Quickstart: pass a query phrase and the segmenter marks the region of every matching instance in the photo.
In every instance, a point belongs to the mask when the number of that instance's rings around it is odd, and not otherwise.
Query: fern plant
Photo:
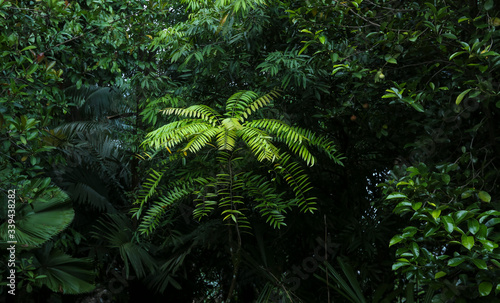
[[[150,147],[155,150],[166,149],[175,160],[179,154],[185,156],[212,149],[217,150],[217,161],[222,169],[209,177],[204,177],[182,181],[163,191],[147,210],[143,218],[141,228],[144,233],[151,232],[160,222],[162,216],[184,197],[191,194],[196,195],[197,204],[194,213],[195,218],[200,219],[211,214],[216,208],[220,208],[224,221],[248,227],[248,220],[244,212],[248,206],[248,200],[258,202],[254,207],[273,227],[278,228],[284,225],[284,212],[294,206],[299,206],[302,212],[313,212],[315,208],[315,197],[308,197],[307,193],[311,188],[308,178],[299,163],[293,161],[291,156],[279,150],[283,145],[310,166],[317,162],[316,157],[311,152],[311,148],[319,149],[337,164],[341,164],[341,159],[332,140],[319,136],[310,131],[289,125],[277,119],[251,119],[253,114],[267,106],[280,95],[276,90],[260,97],[253,91],[238,91],[227,100],[224,115],[205,105],[195,105],[185,108],[167,108],[159,112],[165,115],[172,115],[180,118],[149,133],[143,143],[144,148]],[[251,155],[258,161],[273,167],[276,174],[282,176],[296,196],[290,200],[281,199],[279,194],[274,193],[271,184],[261,181],[269,178],[261,178],[250,172],[240,172],[237,163]],[[144,194],[138,200],[139,206],[134,213],[139,218],[164,174],[154,171],[143,189]]]
[[[167,184],[161,181],[166,172],[168,163],[163,163],[161,171],[153,170],[139,195],[138,206],[134,211],[137,219],[143,217],[138,230],[149,235],[157,227],[173,223],[175,211],[180,209],[180,201],[194,195],[196,205],[192,213],[197,220],[208,217],[217,212],[228,225],[228,241],[233,268],[232,280],[225,300],[230,303],[235,287],[241,261],[242,233],[250,230],[249,214],[258,213],[275,229],[286,225],[284,221],[286,212],[290,209],[298,206],[302,212],[315,212],[315,198],[308,195],[312,187],[307,176],[299,163],[293,160],[292,155],[281,151],[284,146],[311,167],[317,162],[316,158],[311,152],[311,148],[321,150],[337,164],[342,164],[341,159],[332,141],[317,135],[310,131],[289,125],[280,120],[272,119],[252,119],[255,113],[267,106],[280,95],[276,90],[260,97],[251,91],[239,91],[231,96],[226,102],[224,115],[207,105],[195,105],[185,108],[166,108],[160,113],[180,118],[149,133],[141,146],[153,149],[156,155],[162,150],[166,150],[170,153],[169,160],[175,160],[182,157],[185,163],[187,155],[193,155],[196,162],[196,155],[205,152],[204,161],[210,155],[215,155],[216,164],[208,176],[201,176],[195,172]],[[255,173],[257,169],[253,165],[251,171],[245,171],[244,166],[252,157],[265,166],[273,168],[275,178]],[[286,199],[283,192],[277,193],[275,179],[279,175],[293,192],[293,197]]]

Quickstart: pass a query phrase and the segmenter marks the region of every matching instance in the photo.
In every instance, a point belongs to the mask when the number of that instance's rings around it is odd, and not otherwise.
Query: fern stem
[[[232,237],[232,232],[230,224],[229,227],[229,234],[230,250],[231,256],[233,263],[233,274],[231,283],[226,301],[226,302],[230,302],[233,295],[236,284],[237,275],[239,270],[240,259],[241,255],[241,245],[242,247],[241,235],[239,229],[238,220],[235,220],[235,228],[237,235],[237,248],[235,253],[231,247]],[[227,160],[227,166],[229,177],[229,194],[231,209],[234,210],[236,209],[236,205],[233,202],[233,171],[231,163],[232,163],[232,159],[233,153],[231,155]]]
[[[235,253],[230,243],[230,247],[231,257],[233,261],[233,272],[231,284],[228,293],[226,300],[227,303],[231,302],[236,285],[236,282],[239,269],[241,253],[241,239],[239,235],[239,230],[237,226],[235,226],[238,236],[238,245]],[[229,232],[230,242],[232,242],[232,233],[231,226],[229,226]]]

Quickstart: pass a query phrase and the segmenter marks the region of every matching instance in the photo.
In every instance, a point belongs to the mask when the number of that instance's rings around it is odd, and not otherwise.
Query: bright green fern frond
[[[254,101],[248,104],[247,105],[243,111],[242,115],[243,117],[239,119],[243,122],[243,118],[245,119],[254,112],[261,108],[266,106],[270,104],[272,101],[280,96],[279,92],[275,90],[265,95],[258,98]]]
[[[323,136],[316,135],[315,133],[310,130],[302,129],[303,128],[294,127],[295,132],[296,132],[307,139],[307,144],[316,148],[321,151],[325,152],[331,160],[332,159],[337,165],[343,165],[341,161],[345,157],[342,157],[340,153],[337,149],[333,141]]]
[[[194,135],[183,149],[183,151],[196,153],[197,152],[201,149],[209,144],[213,139],[215,137],[219,135],[224,131],[219,128],[210,128],[198,134]]]
[[[157,201],[153,202],[146,212],[138,229],[142,233],[150,234],[161,222],[162,217],[179,202],[186,197],[192,194],[196,194],[195,189],[206,186],[211,181],[204,178],[195,178],[190,180],[184,180],[177,182],[173,182],[173,185],[159,197]]]
[[[284,222],[286,211],[291,206],[289,202],[282,199],[284,192],[277,193],[271,182],[266,180],[266,178],[260,175],[253,175],[249,172],[245,177],[245,186],[246,190],[249,195],[257,205],[253,207],[258,210],[262,217],[267,217],[266,222],[275,228],[279,228],[286,225]]]
[[[145,203],[147,203],[149,199],[155,195],[159,186],[161,180],[166,169],[158,172],[152,168],[149,176],[143,184],[143,188],[139,191],[138,198],[135,204],[140,204],[140,206],[134,214],[134,215],[138,220],[141,215],[141,211]]]
[[[217,125],[221,116],[218,112],[208,106],[204,105],[194,105],[187,108],[169,108],[159,111],[166,115],[171,115],[182,116],[190,118],[201,118],[209,123],[213,126]]]
[[[162,216],[176,203],[185,197],[192,193],[192,189],[188,186],[184,186],[182,187],[177,187],[170,190],[163,195],[149,207],[138,229],[142,234],[146,233],[147,234],[151,233],[160,223]]]
[[[279,120],[269,119],[259,119],[261,120],[256,120],[246,123],[245,126],[256,127],[256,128],[263,129],[270,134],[275,136],[274,140],[285,143],[293,152],[297,154],[310,166],[314,165],[316,158],[311,154],[306,145],[310,140],[300,132],[297,131],[297,128],[290,126],[283,122]]]
[[[267,160],[271,162],[274,162],[280,157],[278,148],[271,142],[272,138],[269,134],[264,131],[257,128],[249,127],[247,126],[242,128],[239,132],[242,138],[255,156],[257,157],[257,160],[261,162]]]
[[[163,126],[147,134],[146,138],[142,145],[147,145],[156,149],[163,147],[168,148],[166,149],[172,148],[181,142],[187,140],[192,136],[200,133],[212,128],[212,125],[204,120],[200,119],[186,119],[184,120],[176,121]]]
[[[250,225],[248,219],[244,214],[248,209],[245,207],[244,198],[241,194],[245,184],[242,173],[234,175],[232,173],[226,174],[221,173],[217,175],[217,184],[219,188],[217,194],[219,197],[219,207],[223,210],[221,214],[223,216],[223,220],[229,224],[236,224],[238,227],[250,229]]]
[[[239,91],[231,96],[227,101],[226,106],[226,111],[225,115],[229,117],[238,119],[242,122],[244,118],[243,118],[242,114],[246,112],[246,109],[251,102],[259,96],[255,92],[249,91]]]
[[[341,165],[341,158],[332,141],[322,136],[318,136],[311,131],[296,127],[290,126],[280,120],[270,119],[260,119],[245,123],[244,126],[254,127],[264,130],[270,134],[275,136],[274,140],[285,143],[291,150],[293,152],[301,157],[309,166],[313,166],[316,162],[316,158],[312,154],[307,147],[312,146],[321,151],[325,152],[332,160]]]
[[[255,93],[251,91],[240,91],[229,98],[226,105],[226,116],[228,116],[237,119],[242,122],[250,115],[254,112],[261,108],[270,104],[273,100],[279,96],[277,90],[260,97]]]
[[[287,183],[293,191],[297,199],[297,203],[303,212],[309,212],[313,213],[316,209],[315,207],[316,203],[316,197],[307,197],[306,193],[312,189],[308,176],[304,171],[300,165],[296,162],[290,160],[290,155],[285,154],[280,158],[278,163],[275,166],[275,171],[282,176]]]
[[[221,129],[217,135],[217,146],[219,150],[226,150],[230,151],[233,150],[236,144],[237,139],[237,135],[235,131],[231,129],[226,128],[222,129]]]

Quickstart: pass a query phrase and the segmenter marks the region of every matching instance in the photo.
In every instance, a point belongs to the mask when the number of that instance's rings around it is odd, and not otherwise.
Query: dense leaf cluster
[[[500,291],[499,204],[500,151],[499,50],[500,5],[494,1],[271,0],[33,1],[0,1],[0,231],[2,252],[9,236],[8,225],[15,222],[17,293],[23,302],[93,301],[137,302],[150,292],[154,302],[494,302]],[[15,189],[15,215],[6,208]],[[6,276],[7,265],[0,261],[0,276]],[[9,288],[0,285],[1,297]]]

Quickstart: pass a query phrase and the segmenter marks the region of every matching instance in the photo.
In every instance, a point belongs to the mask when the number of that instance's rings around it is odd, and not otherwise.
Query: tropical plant
[[[268,105],[279,95],[276,91],[260,97],[252,91],[241,91],[234,94],[227,100],[224,115],[205,105],[196,105],[185,108],[168,108],[161,111],[163,114],[180,116],[185,118],[167,124],[149,133],[143,144],[156,150],[166,148],[171,155],[171,160],[202,152],[209,154],[215,149],[217,156],[216,170],[210,173],[216,176],[202,176],[173,183],[170,188],[159,192],[157,200],[152,202],[151,207],[146,207],[146,203],[156,190],[163,174],[154,171],[138,201],[140,205],[135,212],[135,217],[143,219],[139,228],[144,233],[151,233],[156,227],[164,225],[163,216],[185,197],[195,195],[197,204],[192,213],[197,220],[207,216],[219,209],[224,222],[233,224],[236,232],[236,243],[231,250],[234,268],[233,281],[228,292],[228,299],[232,296],[240,261],[241,245],[241,228],[251,228],[249,218],[244,212],[252,205],[252,212],[259,212],[275,229],[284,226],[285,212],[297,205],[303,213],[316,211],[314,198],[306,196],[311,187],[306,175],[297,162],[291,160],[291,156],[281,151],[279,144],[286,146],[310,166],[315,165],[316,159],[308,149],[313,147],[325,152],[335,163],[341,164],[339,156],[332,141],[300,128],[290,126],[279,120],[271,119],[249,119],[254,113]],[[253,156],[260,162],[273,167],[275,173],[283,178],[295,195],[290,199],[284,199],[276,190],[268,176],[259,175],[254,172],[244,172],[242,162],[249,162],[249,156]],[[229,240],[232,244],[232,232],[229,228]],[[178,147],[182,142],[186,142],[184,146]],[[145,215],[139,217],[145,208]]]
[[[36,279],[34,284],[39,287],[44,285],[54,292],[61,292],[64,294],[78,294],[90,292],[95,289],[94,278],[95,274],[91,260],[76,258],[70,256],[57,249],[52,249],[52,243],[50,242],[41,249],[34,252],[32,256],[33,258],[32,264],[35,275],[41,277]]]
[[[438,291],[439,299],[443,301],[468,299],[479,300],[483,297],[493,299],[500,290],[500,252],[498,243],[500,236],[497,225],[500,221],[500,212],[491,204],[492,198],[486,191],[466,186],[458,186],[457,164],[439,166],[434,170],[429,169],[424,163],[416,167],[409,167],[406,174],[386,184],[381,184],[387,192],[387,203],[391,205],[397,215],[410,217],[410,224],[392,238],[389,245],[398,247],[396,254],[397,259],[391,267],[402,274],[405,279],[423,288],[427,287]]]
[[[2,211],[0,217],[4,223],[0,225],[0,236],[3,242],[9,241],[8,225],[13,225],[16,227],[15,234],[15,239],[10,239],[10,241],[15,241],[24,247],[28,247],[32,248],[40,246],[65,229],[72,221],[74,217],[74,212],[68,197],[61,189],[50,184],[50,178],[34,179],[26,182],[23,187],[16,191],[16,195],[22,202],[16,204],[15,212],[15,216],[12,217],[14,224],[10,223],[7,216],[7,205],[6,201],[2,199]]]
[[[16,265],[16,270],[20,278],[17,287],[23,287],[29,294],[36,288],[40,289],[44,285],[53,291],[68,294],[79,294],[94,290],[93,280],[94,274],[92,263],[87,259],[74,258],[57,249],[53,249],[54,239],[70,225],[74,217],[74,211],[67,195],[59,188],[53,185],[50,178],[35,179],[24,182],[16,192],[16,196],[21,202],[16,203],[14,216],[8,215],[6,208],[7,204],[2,194],[2,209],[0,217],[4,223],[0,225],[0,236],[2,240],[2,249],[5,249],[6,243],[15,243],[16,249],[16,258],[20,260]],[[22,298],[27,294],[21,292],[17,294]],[[14,234],[8,232],[15,225]]]
[[[196,105],[186,108],[167,108],[160,112],[164,114],[181,116],[186,118],[164,125],[148,134],[143,144],[156,149],[165,148],[170,152],[175,151],[174,155],[200,152],[204,148],[215,148],[219,154],[218,160],[221,164],[224,173],[216,174],[216,178],[196,179],[191,186],[185,181],[182,189],[178,187],[163,198],[147,211],[147,214],[143,217],[142,230],[150,231],[158,225],[158,219],[178,199],[193,193],[203,198],[195,210],[194,215],[198,219],[209,214],[216,204],[223,209],[224,220],[230,220],[238,225],[238,218],[246,220],[244,214],[236,209],[238,204],[244,204],[240,197],[234,195],[233,190],[238,190],[246,187],[248,192],[255,196],[259,194],[258,186],[262,189],[270,186],[265,182],[260,182],[253,175],[235,172],[236,161],[242,161],[241,157],[235,156],[241,152],[238,139],[242,141],[258,161],[273,164],[276,172],[284,177],[285,181],[290,185],[295,194],[295,201],[282,205],[264,198],[256,207],[272,226],[279,227],[284,224],[282,217],[284,210],[296,204],[305,212],[315,211],[313,198],[305,197],[310,188],[307,177],[296,163],[290,160],[290,156],[280,151],[277,143],[282,143],[288,147],[311,167],[317,161],[308,148],[314,147],[324,151],[336,164],[341,164],[339,156],[332,141],[300,128],[290,126],[276,119],[248,119],[251,114],[269,104],[277,95],[276,91],[258,98],[256,93],[249,91],[241,91],[230,97],[226,103],[226,112],[223,116],[206,105]],[[197,182],[204,188],[215,188],[216,192],[204,193],[202,189],[195,192],[185,187],[197,187]],[[161,175],[157,173],[152,175],[151,187],[159,182]],[[148,195],[144,195],[136,215],[139,217]],[[174,150],[183,140],[188,142],[178,150]],[[217,196],[222,200],[215,202]],[[252,190],[252,185],[258,187]],[[266,193],[265,189],[259,193]]]
[[[37,283],[45,276],[34,272],[35,255],[51,243],[54,251],[78,260],[95,257],[95,300],[103,299],[111,280],[119,274],[124,290],[112,300],[137,301],[150,285],[155,291],[167,293],[171,302],[214,301],[229,297],[238,302],[264,301],[277,289],[282,299],[297,302],[339,302],[360,297],[353,284],[356,279],[367,302],[395,294],[401,302],[419,301],[434,290],[433,302],[469,300],[491,302],[498,286],[496,218],[500,190],[499,135],[499,1],[490,0],[448,1],[407,1],[365,0],[343,1],[184,0],[0,1],[0,189],[3,194],[36,183],[38,188],[50,177],[49,187],[19,196],[18,205],[23,222],[67,212],[46,231],[28,235],[30,228],[21,224],[20,235],[41,247],[20,252],[18,263],[25,297],[30,285],[31,297],[56,301],[65,300],[63,295]],[[322,284],[309,273],[300,273],[296,267],[312,253],[317,235],[331,236],[330,250],[352,269],[332,260],[327,283]],[[33,194],[52,193],[56,185],[71,198],[74,220],[60,232],[53,227],[65,224],[70,212],[69,202],[54,203],[55,210],[40,207]],[[312,130],[317,138],[335,138],[335,147],[346,157],[338,168],[328,153],[314,153],[315,145],[304,129]],[[283,91],[283,101],[255,109],[247,107],[259,98],[247,90],[270,91],[278,87]],[[147,132],[158,136],[146,138],[155,148],[139,156],[140,144]],[[290,271],[302,282],[295,290],[288,287]],[[135,200],[140,203],[133,218],[125,218]],[[237,91],[242,95],[232,106],[226,99]],[[165,107],[172,108],[164,115],[156,114]],[[72,262],[86,270],[88,264]],[[313,217],[302,212],[315,209]],[[125,94],[115,88],[127,87]]]
[[[339,257],[336,262],[340,265],[341,272],[337,271],[332,264],[327,262],[319,268],[327,274],[328,278],[317,275],[315,276],[333,290],[341,295],[350,302],[355,303],[364,303],[368,302],[379,303],[385,303],[394,302],[396,299],[403,302],[412,303],[416,302],[415,299],[421,292],[414,283],[409,283],[398,289],[393,290],[393,285],[387,284],[383,284],[379,285],[374,293],[368,295],[363,291],[363,287],[360,285],[359,278],[356,272],[346,261]],[[422,301],[418,300],[417,302],[430,303],[434,294],[434,290],[426,290]]]

